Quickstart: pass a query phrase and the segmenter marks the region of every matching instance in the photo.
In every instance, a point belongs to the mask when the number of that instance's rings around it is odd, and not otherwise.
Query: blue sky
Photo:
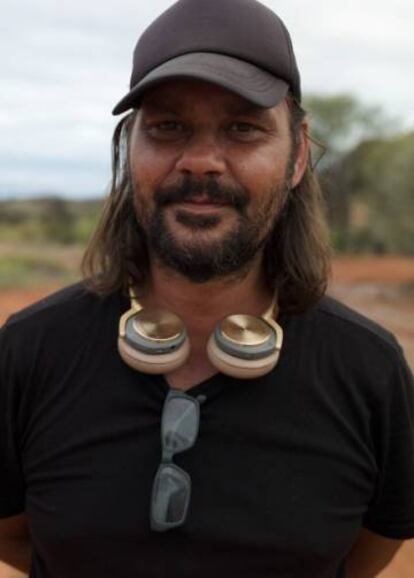
[[[151,21],[172,3],[168,0],[152,0],[148,4],[138,0],[119,0],[107,3],[100,0],[73,0],[67,3],[45,0],[3,0],[0,28],[0,65],[1,75],[0,110],[0,197],[57,193],[73,197],[99,196],[105,192],[109,177],[111,135],[117,120],[111,116],[112,107],[128,89],[132,51],[138,36]],[[392,117],[400,117],[405,128],[414,128],[414,7],[412,0],[346,0],[264,0],[283,18],[291,33],[301,73],[304,92],[332,93],[351,92],[368,104],[379,105]]]

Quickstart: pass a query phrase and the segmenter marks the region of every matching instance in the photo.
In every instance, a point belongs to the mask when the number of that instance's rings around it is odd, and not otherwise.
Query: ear
[[[309,125],[307,116],[302,122],[297,135],[296,150],[296,155],[292,177],[291,182],[291,188],[295,188],[299,184],[302,179],[309,162],[309,144],[308,133]]]

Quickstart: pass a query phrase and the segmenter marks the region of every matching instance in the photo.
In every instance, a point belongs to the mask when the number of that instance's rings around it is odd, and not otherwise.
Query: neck
[[[261,264],[261,255],[252,262],[245,273],[203,283],[195,283],[153,261],[151,265],[150,276],[150,282],[147,289],[139,298],[141,304],[145,307],[161,307],[176,313],[184,322],[190,335],[201,338],[210,334],[218,321],[231,314],[240,313],[261,316],[270,304],[273,296],[265,282]]]

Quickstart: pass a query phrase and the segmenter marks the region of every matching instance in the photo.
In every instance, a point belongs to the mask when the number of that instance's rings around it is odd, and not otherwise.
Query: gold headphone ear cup
[[[164,353],[149,354],[136,349],[126,342],[125,338],[118,337],[118,349],[121,357],[125,363],[133,369],[146,373],[153,374],[163,374],[171,372],[183,365],[189,356],[190,350],[190,345],[187,337],[181,346],[175,351]]]
[[[120,355],[124,362],[132,368],[145,373],[156,374],[162,374],[171,372],[183,365],[189,356],[190,346],[186,330],[180,318],[171,312],[160,309],[146,310],[142,309],[137,310],[133,307],[121,317],[119,328],[118,347]]]
[[[252,379],[269,373],[276,365],[281,351],[276,349],[272,354],[264,358],[251,360],[243,359],[227,353],[220,349],[216,343],[214,334],[210,336],[207,346],[207,354],[212,364],[221,372],[232,377],[240,379]]]
[[[272,370],[278,361],[283,339],[283,330],[275,321],[243,314],[227,316],[216,327],[207,344],[207,354],[212,364],[223,373],[241,379],[250,379],[264,375]]]

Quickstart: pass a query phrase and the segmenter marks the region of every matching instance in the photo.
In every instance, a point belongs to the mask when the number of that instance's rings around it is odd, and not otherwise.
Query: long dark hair
[[[264,269],[267,282],[272,290],[277,290],[280,312],[297,313],[305,311],[318,301],[326,290],[329,272],[330,255],[323,197],[317,180],[309,163],[301,182],[290,191],[282,213],[265,247],[264,254]],[[112,141],[112,177],[110,191],[95,231],[88,244],[82,262],[82,271],[87,287],[95,293],[104,295],[117,290],[127,291],[132,280],[138,287],[144,285],[149,271],[149,259],[145,236],[138,223],[133,203],[133,194],[129,176],[127,157],[129,137],[136,115],[135,111],[121,119],[115,129]],[[291,133],[294,146],[298,139],[301,123],[306,113],[292,97],[288,97]]]

